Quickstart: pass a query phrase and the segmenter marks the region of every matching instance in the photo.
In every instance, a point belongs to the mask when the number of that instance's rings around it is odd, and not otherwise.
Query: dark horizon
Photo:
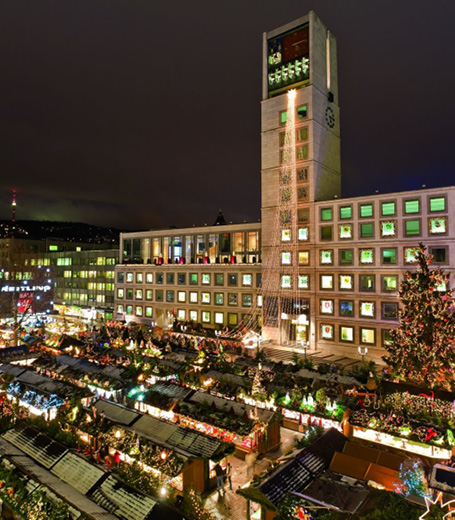
[[[451,91],[455,76],[452,64],[455,34],[451,27],[455,4],[444,4],[444,9],[429,9],[427,2],[384,2],[377,6],[348,0],[339,5],[328,0],[313,2],[291,0],[284,5],[267,0],[233,1],[226,5],[200,0],[183,4],[172,0],[163,5],[139,0],[132,6],[119,0],[64,2],[22,0],[0,6],[0,60],[3,66],[3,79],[0,85],[0,152],[2,171],[0,183],[0,218],[11,219],[12,189],[17,191],[16,219],[70,221],[132,230],[210,225],[221,208],[228,222],[256,222],[260,217],[260,119],[262,52],[262,34],[314,10],[337,39],[343,197],[419,189],[424,183],[428,188],[453,184],[451,124],[455,110]]]

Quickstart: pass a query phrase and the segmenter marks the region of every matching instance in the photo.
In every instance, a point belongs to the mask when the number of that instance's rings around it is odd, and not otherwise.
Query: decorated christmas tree
[[[398,377],[431,387],[439,387],[452,388],[455,378],[455,318],[452,298],[452,291],[448,289],[448,277],[441,268],[430,269],[432,258],[421,243],[416,251],[417,270],[407,271],[400,285],[399,295],[402,306],[399,313],[400,321],[399,327],[391,331],[391,344],[385,347],[389,354],[383,358]]]
[[[399,481],[394,483],[395,491],[405,496],[406,497],[410,495],[425,497],[431,496],[429,494],[428,485],[422,463],[420,459],[407,459],[400,465],[399,476]]]

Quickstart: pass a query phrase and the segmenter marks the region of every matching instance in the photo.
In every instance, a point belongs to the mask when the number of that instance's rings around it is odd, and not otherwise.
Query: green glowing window
[[[382,216],[388,216],[395,215],[396,211],[396,207],[395,202],[383,202],[381,205],[381,210]]]
[[[382,332],[382,344],[384,347],[389,346],[393,344],[390,332],[390,329],[383,329]]]
[[[153,311],[152,307],[148,306],[146,306],[145,309],[145,313],[146,317],[152,317],[153,315]]]
[[[330,290],[334,289],[333,284],[333,275],[320,275],[320,285],[321,289]]]
[[[296,139],[298,142],[301,141],[306,141],[308,138],[308,127],[303,127],[298,129],[297,130],[296,135]]]
[[[350,206],[342,206],[339,211],[340,213],[340,219],[351,219],[352,217],[352,207]]]
[[[129,299],[133,299],[133,290],[131,289],[127,289],[126,292],[126,298]]]
[[[210,311],[203,311],[202,314],[202,322],[205,323],[210,323]]]
[[[133,306],[131,305],[127,305],[126,308],[126,314],[128,315],[132,315],[133,313]]]
[[[298,254],[298,261],[299,265],[309,265],[309,251],[300,251]]]
[[[281,264],[284,265],[290,265],[291,263],[291,252],[282,252],[281,255]]]
[[[146,299],[149,300],[153,300],[153,290],[148,289],[147,291],[146,289]]]
[[[282,125],[286,124],[287,120],[287,111],[281,111],[280,114],[280,124]]]
[[[320,327],[320,335],[321,339],[333,340],[334,336],[334,334],[333,325],[327,324],[321,324]]]
[[[332,220],[333,216],[333,213],[332,208],[321,208],[320,215],[321,221],[328,221]]]
[[[405,201],[404,206],[405,204],[405,214],[412,214],[419,213],[420,211],[420,200],[418,199],[412,199],[414,200],[409,200]]]
[[[242,306],[245,307],[251,307],[252,305],[252,294],[243,294],[242,297]]]
[[[216,273],[218,274],[215,274],[215,285],[219,286],[223,286],[224,284],[224,274],[220,273]]]
[[[339,275],[339,284],[340,290],[352,290],[353,288],[353,276],[344,274],[343,275]]]
[[[342,265],[348,265],[352,264],[353,260],[353,250],[351,249],[341,249],[343,250],[339,250],[339,263]]]
[[[142,316],[143,314],[143,307],[141,306],[136,306],[136,316]]]
[[[397,290],[398,284],[398,279],[397,275],[383,275],[382,278],[382,286],[383,292],[394,292]]]
[[[372,302],[360,302],[360,315],[363,317],[374,317],[374,303]]]
[[[320,230],[320,234],[321,240],[332,240],[332,226],[321,226]]]
[[[141,289],[136,289],[135,294],[135,299],[143,299],[143,290]]]
[[[215,293],[215,304],[218,305],[223,305],[224,303],[224,294],[222,293]]]
[[[296,157],[298,160],[302,160],[307,159],[308,155],[308,146],[306,145],[302,145],[304,146],[298,146],[296,150]]]
[[[405,222],[405,232],[406,236],[420,235],[420,220],[409,220]]]
[[[397,260],[397,252],[396,248],[392,248],[388,249],[382,249],[382,263],[385,264],[396,264]]]
[[[441,211],[445,211],[446,207],[446,204],[445,197],[433,197],[435,198],[430,198],[430,211],[432,212]]]
[[[365,264],[372,264],[374,261],[374,250],[372,249],[361,249],[360,252],[360,263]]]
[[[328,264],[330,264],[329,265],[333,263],[333,250],[321,250],[320,253],[320,261],[321,265]]]
[[[304,105],[297,108],[297,117],[299,118],[303,118],[307,117],[307,105]]]
[[[281,287],[287,289],[292,287],[292,283],[291,276],[289,275],[281,275]]]
[[[447,229],[446,228],[446,219],[447,218],[444,217],[440,218],[430,218],[429,221],[429,230],[431,234],[442,234],[446,233]]]
[[[303,289],[309,289],[309,276],[307,275],[298,275],[298,288]]]
[[[353,327],[341,326],[340,329],[340,340],[346,342],[353,342],[354,340],[354,329]]]
[[[417,260],[417,250],[414,248],[405,248],[404,251],[404,259],[405,263],[415,263]]]
[[[118,288],[117,291],[117,298],[122,299],[124,298],[124,289],[122,288]]]
[[[309,240],[309,229],[306,227],[302,228],[299,228],[298,231],[298,240],[301,241],[305,241]]]
[[[198,274],[196,273],[191,273],[189,276],[189,283],[192,285],[197,285],[198,283]]]
[[[360,275],[360,291],[367,291],[367,292],[376,290],[375,289],[375,275]]]
[[[395,236],[396,232],[396,222],[394,221],[387,221],[385,222],[381,222],[381,234],[383,237],[388,236]]]
[[[50,245],[49,247],[49,251],[58,251],[58,246],[56,245]]]
[[[368,238],[373,237],[374,231],[373,227],[373,223],[364,223],[366,224],[361,224],[360,229],[361,238]]]
[[[347,239],[352,238],[352,224],[344,224],[339,226],[339,237],[342,239]]]
[[[371,345],[375,345],[376,340],[375,339],[375,329],[367,328],[361,328],[360,331],[360,341],[362,344]]]
[[[360,217],[365,218],[374,216],[373,215],[373,205],[371,204],[365,204],[360,206]]]

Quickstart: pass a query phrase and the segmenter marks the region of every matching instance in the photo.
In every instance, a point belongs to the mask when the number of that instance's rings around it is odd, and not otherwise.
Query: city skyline
[[[342,196],[347,197],[431,187],[451,185],[450,149],[451,137],[450,126],[455,110],[449,94],[455,73],[449,66],[455,37],[450,29],[452,5],[428,17],[426,2],[366,6],[346,1],[341,8],[332,2],[288,2],[285,7],[264,1],[215,5],[202,1],[179,6],[174,2],[159,6],[140,1],[132,8],[120,2],[39,3],[21,2],[0,7],[0,60],[4,65],[4,80],[0,86],[2,178],[0,200],[0,218],[10,218],[12,190],[17,189],[17,219],[68,220],[131,229],[212,224],[220,207],[228,222],[257,221],[260,217],[260,122],[262,33],[314,9],[337,39],[341,118]]]

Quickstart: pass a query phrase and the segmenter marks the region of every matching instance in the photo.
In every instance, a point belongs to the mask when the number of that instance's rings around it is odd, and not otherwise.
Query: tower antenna
[[[13,190],[13,195],[12,202],[11,207],[12,205],[12,222],[15,223],[16,205],[16,190]]]

